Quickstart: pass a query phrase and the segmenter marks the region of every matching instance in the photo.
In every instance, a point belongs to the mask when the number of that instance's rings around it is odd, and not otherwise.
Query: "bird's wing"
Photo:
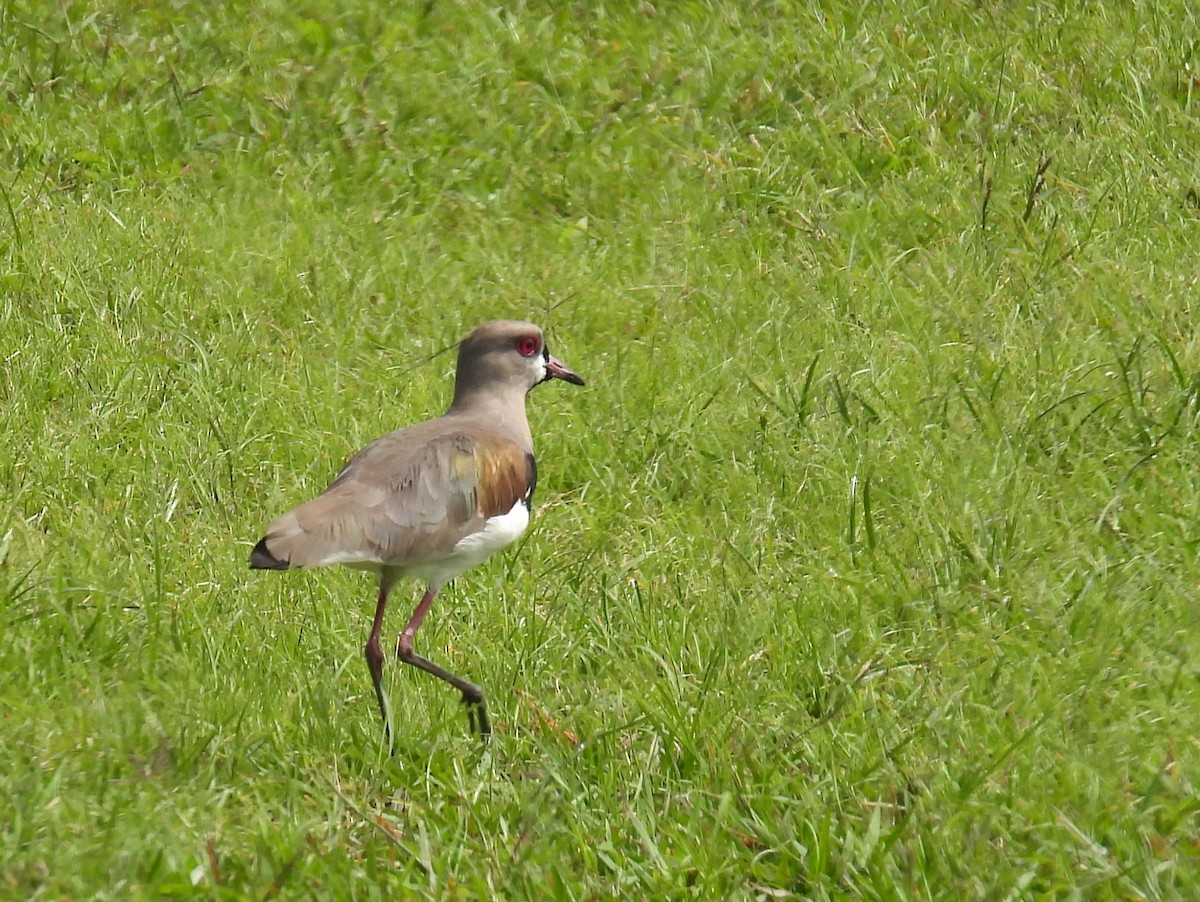
[[[324,493],[273,521],[259,546],[282,567],[312,567],[338,563],[399,566],[437,560],[450,554],[459,541],[481,530],[488,518],[507,513],[520,501],[529,501],[537,477],[533,456],[510,439],[491,432],[459,429],[427,435],[428,430],[411,427],[379,438],[354,457]]]

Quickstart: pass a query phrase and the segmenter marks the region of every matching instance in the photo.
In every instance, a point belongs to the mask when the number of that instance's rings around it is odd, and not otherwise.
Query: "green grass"
[[[1200,335],[1195,326],[1200,250],[1200,18],[1189,3],[865,5],[460,3],[51,3],[0,1],[0,645],[0,895],[17,897],[448,898],[1193,898],[1200,894],[1200,561]],[[319,491],[348,454],[381,432],[439,413],[449,398],[452,355],[433,356],[485,318],[531,317],[589,387],[543,386],[529,400],[541,467],[540,507],[528,538],[442,593],[417,646],[487,689],[497,733],[486,749],[471,738],[454,692],[389,663],[398,752],[387,755],[362,654],[374,601],[371,581],[354,572],[250,573],[245,556],[271,516]],[[418,590],[397,591],[387,630],[399,631]]]

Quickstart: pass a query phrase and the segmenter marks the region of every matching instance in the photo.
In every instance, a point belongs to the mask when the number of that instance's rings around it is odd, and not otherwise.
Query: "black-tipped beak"
[[[567,382],[573,384],[581,386],[585,385],[584,379],[567,367],[560,361],[547,353],[545,363],[547,378],[556,378]]]

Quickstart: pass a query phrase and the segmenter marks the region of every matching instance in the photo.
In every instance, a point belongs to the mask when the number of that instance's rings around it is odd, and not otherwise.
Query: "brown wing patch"
[[[475,448],[478,502],[480,512],[487,518],[507,513],[520,501],[528,498],[532,485],[533,476],[529,463],[530,456],[513,443],[506,441],[502,444],[476,443]]]

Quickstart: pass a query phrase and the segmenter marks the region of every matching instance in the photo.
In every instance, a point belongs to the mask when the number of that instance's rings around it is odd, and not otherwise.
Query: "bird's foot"
[[[469,724],[472,731],[477,733],[485,740],[491,736],[491,726],[482,692],[478,691],[474,692],[464,690],[462,701],[466,705]]]

